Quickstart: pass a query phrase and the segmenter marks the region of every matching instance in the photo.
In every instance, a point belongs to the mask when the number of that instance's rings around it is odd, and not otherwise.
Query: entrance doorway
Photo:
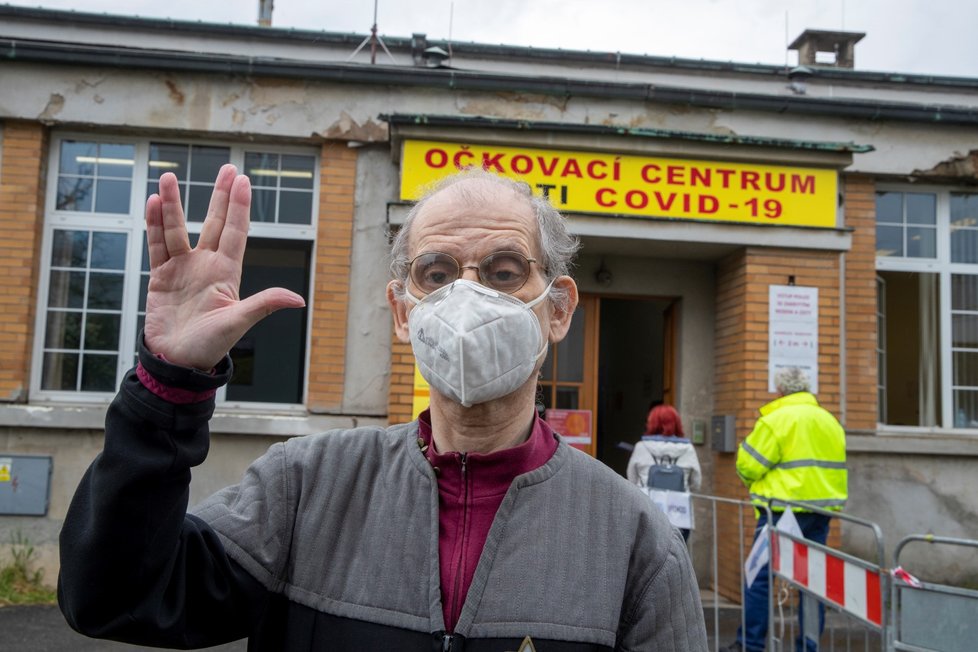
[[[573,443],[624,476],[630,452],[627,445],[636,443],[643,433],[648,409],[653,402],[661,401],[674,404],[674,356],[678,302],[672,298],[618,297],[583,294],[566,340],[551,348],[541,371],[538,397],[542,408],[590,412],[590,437]]]
[[[631,452],[630,446],[638,441],[643,433],[649,408],[656,402],[674,402],[672,352],[675,335],[675,301],[667,299],[602,298],[600,302],[600,327],[598,365],[597,400],[596,457],[624,477]]]

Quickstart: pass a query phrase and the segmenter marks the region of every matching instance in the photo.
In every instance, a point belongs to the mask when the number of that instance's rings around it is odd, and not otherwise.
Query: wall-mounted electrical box
[[[42,516],[46,515],[49,503],[52,460],[51,456],[39,456],[17,455],[0,452],[0,515],[33,515]]]
[[[714,415],[711,419],[711,438],[712,448],[716,451],[726,453],[736,452],[735,416],[731,415]]]

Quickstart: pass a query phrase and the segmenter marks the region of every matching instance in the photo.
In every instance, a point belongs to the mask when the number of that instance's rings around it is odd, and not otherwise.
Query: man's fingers
[[[233,180],[229,195],[229,202],[226,220],[220,235],[219,251],[240,265],[243,259],[250,221],[251,189],[250,182],[247,176],[239,175]]]
[[[150,270],[155,269],[167,261],[169,256],[164,238],[162,207],[161,199],[158,194],[153,194],[147,200],[145,217]]]
[[[201,231],[198,247],[217,251],[229,208],[230,193],[237,171],[236,167],[231,164],[225,164],[221,168],[217,176],[214,189],[211,196],[207,215]]]
[[[162,209],[162,223],[164,239],[169,258],[189,252],[190,248],[181,201],[179,188],[176,176],[171,173],[165,173],[160,177],[159,186]]]
[[[243,321],[244,328],[241,335],[262,319],[276,311],[285,308],[301,308],[305,306],[305,301],[299,294],[286,289],[277,287],[267,289],[240,301],[235,307],[237,318]]]

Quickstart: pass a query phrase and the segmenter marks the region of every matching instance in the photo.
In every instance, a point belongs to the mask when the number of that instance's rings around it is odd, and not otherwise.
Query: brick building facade
[[[458,44],[449,63],[427,60],[424,36],[386,39],[395,63],[380,66],[349,58],[361,36],[195,24],[70,13],[74,32],[59,28],[68,13],[0,6],[3,92],[0,122],[0,458],[34,455],[54,460],[43,515],[0,515],[0,529],[28,524],[52,573],[56,567],[56,535],[74,486],[99,447],[101,417],[134,343],[141,306],[140,206],[163,165],[182,170],[190,204],[208,181],[194,174],[215,162],[233,161],[257,178],[252,236],[256,250],[244,273],[258,285],[284,280],[306,290],[308,310],[238,344],[241,375],[220,397],[210,458],[194,477],[193,500],[233,481],[272,441],[336,427],[404,422],[418,409],[411,348],[394,339],[384,296],[389,239],[410,206],[417,166],[410,147],[435,141],[460,156],[480,147],[506,150],[517,168],[541,157],[590,156],[595,179],[610,161],[697,161],[746,169],[828,174],[838,189],[824,208],[799,211],[797,223],[637,211],[652,197],[648,185],[601,195],[592,209],[564,208],[569,227],[584,243],[574,273],[584,298],[569,343],[552,352],[541,383],[546,407],[585,410],[593,426],[579,447],[623,471],[619,442],[636,441],[650,400],[675,402],[695,440],[706,480],[703,492],[738,499],[746,497],[729,452],[719,450],[708,428],[715,416],[733,416],[738,442],[748,434],[759,406],[771,400],[769,288],[790,285],[817,290],[818,399],[847,427],[853,514],[880,521],[890,540],[923,529],[973,538],[976,509],[959,500],[978,450],[978,380],[973,381],[978,311],[969,294],[978,266],[970,250],[975,173],[959,162],[978,140],[978,80],[866,72],[829,66],[819,69],[803,93],[789,87],[785,68],[624,56],[616,65],[597,54]],[[753,521],[724,518],[715,536],[730,559]],[[857,553],[871,545],[857,533],[837,528],[833,541]],[[887,346],[886,333],[918,342],[913,356]],[[960,577],[972,572],[951,559],[923,560]],[[556,203],[585,186],[577,182],[550,186]],[[726,565],[720,590],[736,595],[737,569]],[[910,287],[918,312],[899,311],[901,289]],[[86,289],[75,306],[71,282]],[[598,210],[614,196],[621,210]]]

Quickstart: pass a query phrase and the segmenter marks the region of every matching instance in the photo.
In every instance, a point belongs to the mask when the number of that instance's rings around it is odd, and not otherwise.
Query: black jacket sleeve
[[[227,555],[219,539],[204,521],[186,514],[192,468],[205,460],[209,442],[208,422],[214,410],[214,399],[187,405],[170,404],[144,388],[133,370],[129,372],[107,413],[104,449],[85,473],[68,510],[60,538],[61,567],[58,582],[58,602],[69,624],[83,634],[138,644],[184,648],[203,647],[246,637],[258,621],[269,594],[262,585]],[[139,362],[156,378],[167,385],[197,392],[218,387],[230,378],[230,358],[225,358],[212,375],[167,364],[142,349]]]

